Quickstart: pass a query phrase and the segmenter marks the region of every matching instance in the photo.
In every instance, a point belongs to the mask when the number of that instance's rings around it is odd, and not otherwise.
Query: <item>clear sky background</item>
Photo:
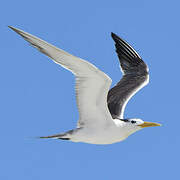
[[[62,0],[47,1],[37,0],[26,1],[22,0],[7,1],[0,1],[0,32],[1,36],[0,47],[1,54],[0,69],[0,179],[5,180],[17,179],[22,180],[57,180],[68,179],[89,180],[96,179],[109,180],[116,179],[126,180],[179,179],[180,147],[179,139],[180,123],[179,113],[180,71],[180,1],[153,0],[149,1],[141,0],[98,1]],[[6,26],[11,25],[33,34],[77,56],[87,60],[109,75],[113,81],[112,86],[118,82],[122,75],[119,69],[119,64],[113,41],[110,35],[111,31],[123,38],[133,46],[148,65],[150,70],[150,83],[130,100],[126,108],[125,117],[134,118],[140,118],[144,120],[162,123],[163,127],[146,128],[132,135],[126,141],[110,145],[94,145],[56,140],[38,140],[33,137],[54,134],[75,128],[78,117],[78,113],[75,100],[74,85],[74,78],[72,74],[54,63],[47,57],[28,45],[21,37]]]

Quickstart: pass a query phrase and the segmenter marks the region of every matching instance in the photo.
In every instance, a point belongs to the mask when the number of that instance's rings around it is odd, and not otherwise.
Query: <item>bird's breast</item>
[[[87,128],[81,129],[81,133],[79,130],[75,136],[75,133],[71,140],[74,142],[83,142],[93,144],[111,144],[122,141],[128,137],[126,133],[119,128],[115,127],[111,127],[108,129],[109,128],[97,129],[89,129]]]

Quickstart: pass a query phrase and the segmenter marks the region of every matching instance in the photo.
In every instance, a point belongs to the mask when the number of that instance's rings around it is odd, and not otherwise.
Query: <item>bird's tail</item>
[[[55,134],[57,135],[44,136],[38,137],[41,139],[50,139],[48,138],[55,139],[59,139],[66,140],[70,140],[70,138],[65,137],[64,138],[62,134]]]
[[[42,136],[38,138],[45,139],[50,139],[48,138],[55,139],[69,140],[71,139],[71,136],[74,131],[75,130],[72,130],[68,131],[64,133],[51,135],[49,136]]]

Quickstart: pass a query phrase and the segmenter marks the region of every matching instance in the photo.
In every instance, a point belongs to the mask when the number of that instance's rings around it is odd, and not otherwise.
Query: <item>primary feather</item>
[[[132,47],[119,37],[113,33],[112,32],[112,37],[115,42],[116,51],[119,58],[121,69],[123,73],[123,77],[122,78],[117,84],[117,85],[112,88],[108,93],[107,101],[109,110],[113,118],[119,118],[123,119],[124,111],[126,105],[128,101],[134,94],[148,83],[149,79],[148,71],[148,67],[137,53]]]

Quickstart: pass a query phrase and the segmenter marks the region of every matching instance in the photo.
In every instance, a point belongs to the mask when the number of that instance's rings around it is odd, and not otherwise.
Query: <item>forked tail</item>
[[[42,136],[38,138],[45,139],[51,138],[54,139],[59,139],[66,140],[70,140],[70,138],[66,137],[66,133],[64,134],[58,134],[47,136]]]
[[[75,130],[72,130],[68,131],[64,133],[58,134],[47,136],[42,136],[38,138],[45,139],[50,139],[48,138],[55,139],[69,140],[72,138],[70,138],[72,134],[74,131]]]

